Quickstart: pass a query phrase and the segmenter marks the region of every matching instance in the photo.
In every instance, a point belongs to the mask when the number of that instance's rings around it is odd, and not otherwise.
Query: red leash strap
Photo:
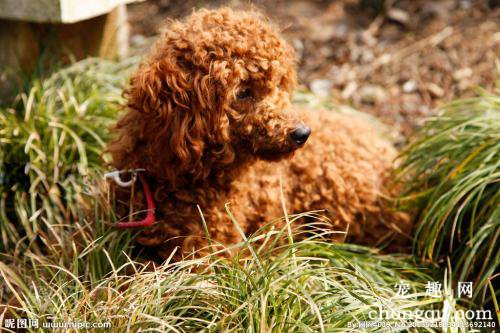
[[[147,205],[147,216],[143,220],[127,222],[120,222],[116,223],[116,228],[126,228],[145,227],[150,226],[154,223],[155,219],[155,206],[153,198],[148,184],[146,180],[140,172],[138,176],[142,185],[146,197]]]

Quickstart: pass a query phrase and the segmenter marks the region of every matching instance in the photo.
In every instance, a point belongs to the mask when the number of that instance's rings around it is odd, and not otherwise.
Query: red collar
[[[143,220],[126,222],[119,222],[114,225],[118,228],[125,228],[146,227],[151,226],[155,220],[155,204],[148,184],[144,176],[139,172],[138,176],[142,185],[143,190],[146,197],[147,205],[147,216]]]

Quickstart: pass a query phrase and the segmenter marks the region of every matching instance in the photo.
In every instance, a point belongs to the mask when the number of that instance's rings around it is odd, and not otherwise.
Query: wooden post
[[[78,60],[90,56],[121,59],[127,56],[129,31],[127,21],[126,4],[137,0],[0,0],[0,103],[3,96],[12,94],[16,89],[17,84],[14,79],[19,80],[19,74],[23,72],[29,72],[43,60],[46,64],[56,62],[67,63],[72,59]]]

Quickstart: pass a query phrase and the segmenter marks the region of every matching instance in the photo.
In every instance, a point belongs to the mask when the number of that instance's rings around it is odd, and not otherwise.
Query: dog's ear
[[[127,100],[127,106],[135,115],[136,124],[131,124],[127,127],[142,127],[139,137],[132,139],[137,142],[134,154],[141,157],[135,164],[141,165],[157,177],[166,179],[174,186],[181,182],[180,175],[195,181],[207,178],[211,170],[210,164],[216,160],[223,163],[231,163],[235,157],[229,142],[229,122],[224,110],[224,106],[219,101],[217,79],[210,70],[203,71],[185,63],[180,63],[177,57],[167,55],[157,60],[153,60],[141,66],[132,78],[124,94]],[[133,135],[133,131],[129,133],[122,132],[122,136]]]
[[[135,74],[131,78],[130,83],[124,94],[127,99],[127,106],[131,109],[149,115],[162,115],[162,112],[169,111],[164,106],[176,106],[185,109],[189,109],[189,99],[188,92],[190,88],[186,72],[182,68],[178,66],[173,56],[167,56],[158,60],[149,60],[149,62],[142,64]]]

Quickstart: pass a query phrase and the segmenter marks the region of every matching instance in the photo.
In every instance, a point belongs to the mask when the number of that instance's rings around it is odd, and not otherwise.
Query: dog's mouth
[[[267,149],[263,150],[257,152],[258,157],[262,159],[262,160],[271,161],[277,161],[293,156],[293,155],[296,150],[296,148],[294,149],[290,149],[286,151],[279,151]]]
[[[254,149],[254,154],[261,159],[268,161],[277,161],[293,156],[296,150],[302,147],[304,143],[297,143],[290,140],[286,140],[288,141],[284,144],[277,147],[267,146]]]
[[[249,138],[242,140],[242,144],[241,147],[255,157],[268,161],[278,161],[292,156],[296,150],[304,146],[311,132],[310,128],[302,124],[289,131],[285,134],[276,136],[262,136],[258,138]]]

